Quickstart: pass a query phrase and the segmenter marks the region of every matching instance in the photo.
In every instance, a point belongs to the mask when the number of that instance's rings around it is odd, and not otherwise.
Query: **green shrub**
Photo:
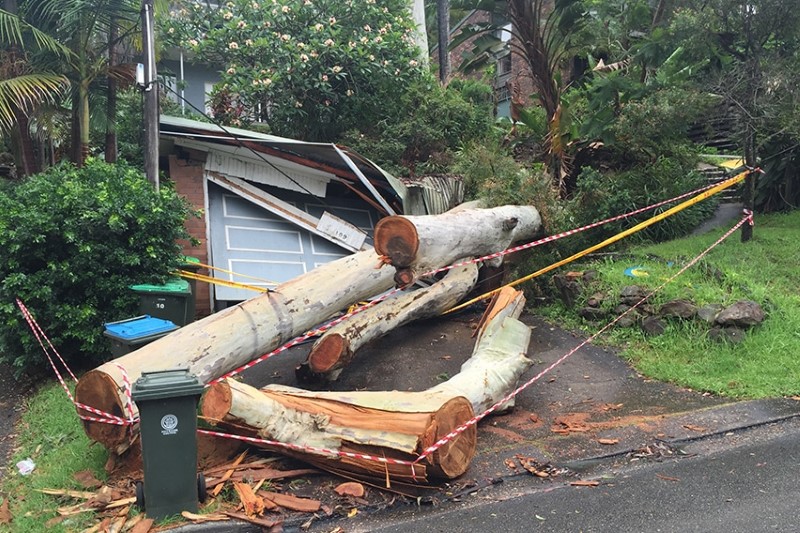
[[[702,175],[694,170],[694,159],[685,153],[684,156],[658,157],[653,164],[619,172],[602,172],[588,167],[583,169],[578,179],[578,191],[571,204],[570,211],[574,214],[579,226],[618,215],[668,199],[703,186],[707,183]],[[684,236],[712,215],[718,202],[717,197],[711,197],[649,227],[636,235],[632,240],[651,240],[657,242]],[[592,239],[597,242],[632,226],[672,207],[673,203],[625,220],[607,224],[592,233]]]
[[[493,127],[491,87],[481,82],[472,80],[454,80],[447,88],[443,88],[429,76],[403,90],[398,87],[397,99],[385,103],[385,119],[366,129],[348,131],[341,141],[382,166],[388,171],[398,175],[448,172],[453,162],[454,151],[471,142],[491,135]]]
[[[111,165],[91,158],[81,170],[65,163],[24,181],[0,187],[0,249],[4,250],[0,262],[0,359],[13,364],[19,372],[39,369],[47,362],[15,304],[16,297],[25,303],[62,354],[72,364],[78,367],[95,364],[108,356],[108,345],[102,333],[103,323],[129,317],[136,311],[136,298],[127,288],[131,283],[162,283],[178,265],[180,247],[175,240],[187,237],[182,223],[190,213],[188,205],[167,183],[157,193],[139,171],[125,164]]]

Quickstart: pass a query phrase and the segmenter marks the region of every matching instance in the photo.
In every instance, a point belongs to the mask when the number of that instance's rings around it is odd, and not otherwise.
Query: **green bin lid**
[[[183,279],[175,278],[164,284],[160,285],[142,284],[132,285],[128,288],[136,292],[155,293],[167,293],[182,294],[191,293],[191,290],[189,282]]]
[[[134,401],[153,400],[187,396],[200,396],[205,387],[192,375],[185,369],[172,369],[168,370],[141,373],[141,377],[137,379],[132,388],[132,396]]]
[[[182,256],[182,264],[183,262],[185,266],[187,264],[190,266],[199,266],[200,263],[200,259],[192,256]]]

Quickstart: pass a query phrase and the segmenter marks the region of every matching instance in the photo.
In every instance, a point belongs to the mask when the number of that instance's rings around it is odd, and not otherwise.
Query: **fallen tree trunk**
[[[408,465],[384,463],[362,458],[358,454],[412,461],[417,453],[471,418],[473,414],[469,401],[462,397],[446,398],[442,395],[410,392],[348,392],[346,400],[325,397],[324,393],[313,393],[287,387],[270,387],[260,390],[230,379],[211,386],[203,397],[201,411],[206,420],[220,422],[232,432],[290,444],[294,449],[266,445],[262,447],[310,461],[319,466],[331,466],[376,477],[411,482],[425,481],[429,474],[435,477],[454,478],[463,473],[474,455],[476,443],[476,433],[473,428],[442,448],[427,461],[412,468]],[[351,457],[300,451],[304,447],[357,454]]]
[[[372,250],[356,253],[324,265],[280,285],[274,290],[190,324],[129,354],[104,364],[83,376],[76,387],[76,401],[122,418],[128,417],[122,366],[131,384],[145,371],[154,371],[183,367],[206,384],[262,354],[271,351],[287,341],[330,318],[349,305],[374,296],[390,288],[393,284],[391,268],[376,268],[384,259]],[[443,247],[424,246],[423,251],[431,256],[424,257],[424,264],[439,267],[451,264],[456,258],[484,254],[487,248],[502,247],[502,242],[492,245],[498,238],[498,232],[488,230],[484,239],[454,239],[435,224],[425,223],[414,232],[425,244],[439,240],[447,244]],[[475,213],[476,219],[460,219],[461,224],[491,227],[489,220],[505,220],[507,227],[517,220],[515,227],[501,232],[503,239],[515,240],[533,237],[539,226],[538,215],[534,208],[506,207],[484,210],[464,210],[457,214]],[[84,421],[84,429],[90,438],[119,453],[128,447],[127,427]]]
[[[446,259],[445,264],[451,264],[459,257],[467,255],[482,256],[501,251],[514,242],[534,237],[541,230],[541,218],[537,209],[531,206],[504,206],[491,209],[457,209],[440,215],[418,216],[392,216],[381,219],[376,226],[374,236],[375,248],[397,271],[395,281],[400,285],[408,285],[419,275],[442,266],[440,259]]]
[[[328,330],[313,346],[306,362],[298,371],[301,376],[306,369],[316,377],[331,381],[336,380],[341,372],[352,360],[356,351],[365,344],[387,334],[392,330],[412,321],[439,315],[457,303],[474,287],[478,277],[478,265],[473,263],[450,269],[444,278],[427,287],[408,292],[382,302],[350,318],[346,321]]]
[[[202,383],[207,383],[290,340],[333,316],[343,308],[389,289],[393,285],[391,268],[377,268],[381,260],[373,250],[356,253],[324,265],[280,285],[276,289],[187,325],[164,337],[90,371],[79,380],[76,390],[77,401],[117,416],[126,417],[122,370],[117,365],[123,366],[131,384],[145,371],[157,371],[183,366]],[[129,445],[125,427],[84,421],[84,429],[90,438],[120,453]]]
[[[470,426],[415,466],[380,462],[352,455],[359,454],[409,461],[457,427],[471,420],[476,408],[482,412],[505,397],[531,363],[524,355],[530,338],[530,329],[515,318],[522,311],[524,296],[510,288],[514,295],[495,304],[506,308],[497,311],[487,320],[472,356],[462,367],[462,372],[444,383],[422,392],[374,391],[337,392],[313,392],[274,384],[259,390],[233,380],[218,383],[209,388],[202,400],[202,413],[206,420],[219,423],[233,432],[290,444],[292,449],[271,445],[261,446],[300,458],[321,467],[381,479],[418,483],[434,478],[454,479],[466,471],[475,452],[476,438],[475,424]],[[315,452],[304,452],[302,448],[315,448]]]

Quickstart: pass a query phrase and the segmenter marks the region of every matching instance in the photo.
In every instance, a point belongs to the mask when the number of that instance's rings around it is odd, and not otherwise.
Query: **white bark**
[[[438,315],[452,307],[466,295],[474,287],[478,277],[478,264],[472,263],[451,269],[442,279],[425,288],[405,292],[367,309],[330,329],[313,346],[308,363],[312,372],[323,375],[327,380],[336,380],[344,367],[350,362],[355,352],[367,343],[381,337],[408,322]]]

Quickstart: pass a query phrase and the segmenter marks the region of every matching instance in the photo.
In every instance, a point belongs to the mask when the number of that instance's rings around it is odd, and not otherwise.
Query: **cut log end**
[[[409,268],[398,268],[395,273],[394,278],[395,283],[399,287],[407,287],[414,282],[414,272]]]
[[[374,236],[374,246],[378,254],[388,257],[390,263],[397,268],[409,267],[415,260],[419,246],[419,238],[416,228],[413,223],[402,217],[393,216],[381,219],[375,227]]]
[[[222,420],[229,411],[232,404],[232,395],[230,387],[228,383],[223,381],[214,384],[207,388],[202,397],[201,414],[207,419],[216,421]]]
[[[103,412],[120,417],[126,417],[120,397],[117,392],[117,385],[110,375],[93,369],[79,380],[75,392],[76,401],[81,404],[91,406]],[[122,452],[128,443],[127,434],[127,426],[83,420],[84,430],[91,440],[98,442],[109,449],[116,450],[121,447],[118,451]],[[78,409],[78,414],[102,419],[102,415]]]
[[[475,454],[477,442],[477,429],[474,423],[464,431],[434,452],[427,460],[430,474],[435,477],[449,479],[454,479],[464,474],[468,468]],[[460,396],[452,399],[443,404],[434,415],[431,424],[420,442],[422,449],[431,446],[457,428],[472,419],[474,415],[471,403],[465,398]]]
[[[349,347],[349,342],[340,335],[334,333],[323,337],[316,343],[309,354],[308,363],[311,371],[315,373],[325,373],[347,365],[352,358],[352,352]]]

